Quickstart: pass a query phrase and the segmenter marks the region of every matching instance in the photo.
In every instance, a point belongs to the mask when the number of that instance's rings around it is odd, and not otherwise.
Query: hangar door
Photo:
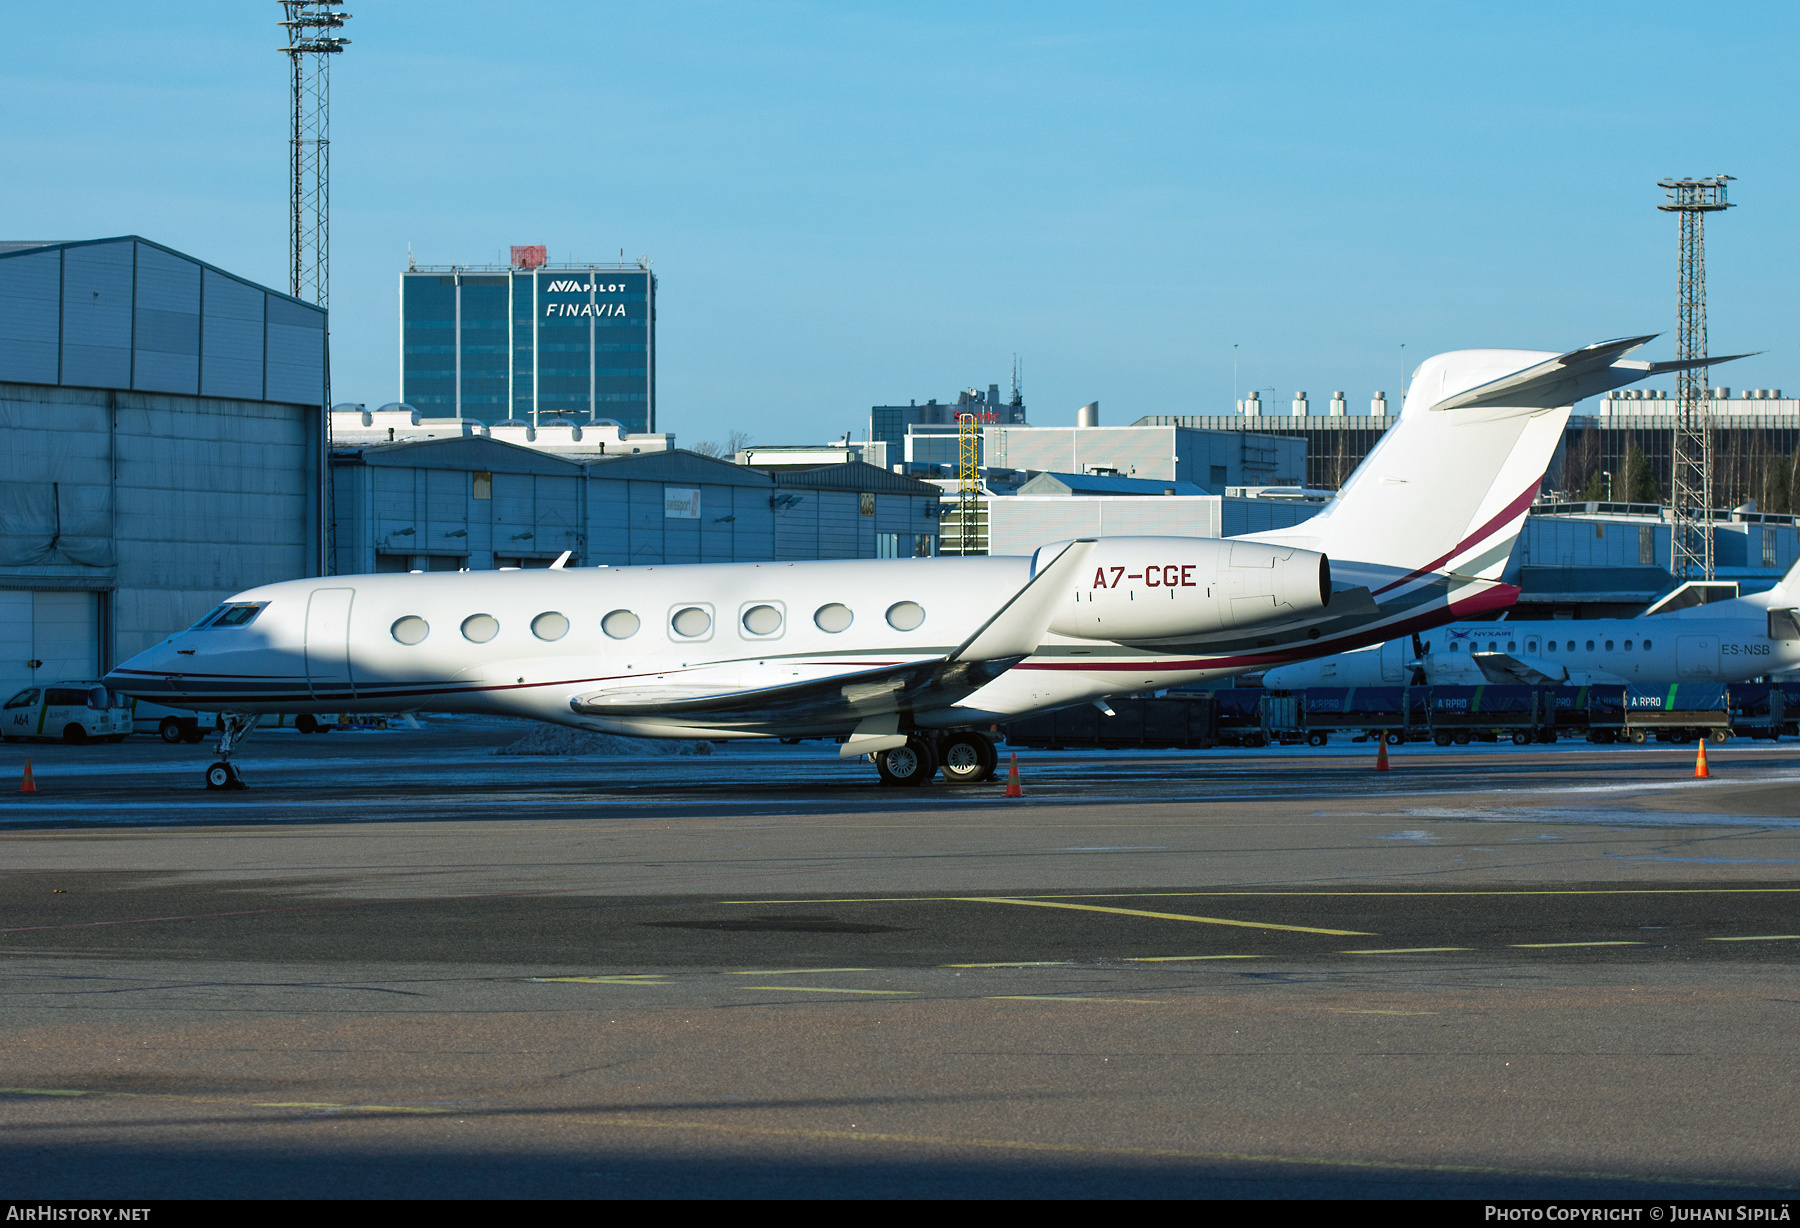
[[[91,592],[0,590],[0,693],[0,702],[26,687],[71,679],[94,679],[99,673],[97,595]],[[29,663],[35,660],[42,664],[34,670]]]

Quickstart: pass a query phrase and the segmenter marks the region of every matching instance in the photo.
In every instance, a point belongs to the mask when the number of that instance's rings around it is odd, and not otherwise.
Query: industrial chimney
[[[1099,427],[1099,401],[1093,401],[1079,408],[1077,412],[1076,427]]]

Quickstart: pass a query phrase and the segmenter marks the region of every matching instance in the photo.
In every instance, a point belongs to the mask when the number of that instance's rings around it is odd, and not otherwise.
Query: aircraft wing
[[[1490,683],[1500,684],[1545,685],[1560,685],[1569,679],[1566,667],[1538,659],[1501,652],[1470,653],[1471,659]]]
[[[1431,406],[1434,411],[1493,406],[1546,409],[1570,405],[1582,399],[1634,383],[1649,376],[1732,361],[1749,355],[1716,356],[1675,362],[1652,363],[1622,359],[1654,338],[1654,334],[1593,344],[1457,394]]]
[[[857,725],[870,719],[920,708],[948,706],[980,689],[1034,651],[1042,640],[1055,606],[1065,598],[1094,545],[1092,538],[1070,542],[1048,560],[1039,560],[1029,581],[1005,600],[964,642],[947,655],[863,668],[850,665],[827,676],[763,686],[730,685],[709,686],[702,680],[686,680],[661,686],[638,685],[595,692],[570,699],[571,710],[581,715],[600,717],[667,716],[692,724],[724,728],[778,722],[798,728],[847,723]]]

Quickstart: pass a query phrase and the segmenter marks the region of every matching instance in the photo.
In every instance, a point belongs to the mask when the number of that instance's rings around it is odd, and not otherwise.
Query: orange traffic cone
[[[1020,781],[1016,752],[1012,752],[1007,786],[1004,797],[1023,797]]]
[[[21,793],[33,793],[37,792],[30,759],[26,758],[21,789]]]
[[[1703,735],[1700,739],[1694,774],[1695,778],[1710,778],[1710,773],[1707,760],[1706,749],[1706,739]]]
[[[1378,754],[1374,770],[1381,772],[1391,771],[1390,767],[1385,733],[1378,736]]]

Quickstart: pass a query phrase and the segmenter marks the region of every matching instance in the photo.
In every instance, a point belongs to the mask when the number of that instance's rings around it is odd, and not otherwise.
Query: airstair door
[[[354,695],[349,662],[349,620],[354,590],[349,588],[321,588],[313,591],[308,602],[306,623],[305,650],[308,679],[313,698],[350,698]]]
[[[1679,681],[1700,681],[1717,679],[1719,675],[1719,641],[1716,635],[1683,635],[1677,637],[1677,672]]]

